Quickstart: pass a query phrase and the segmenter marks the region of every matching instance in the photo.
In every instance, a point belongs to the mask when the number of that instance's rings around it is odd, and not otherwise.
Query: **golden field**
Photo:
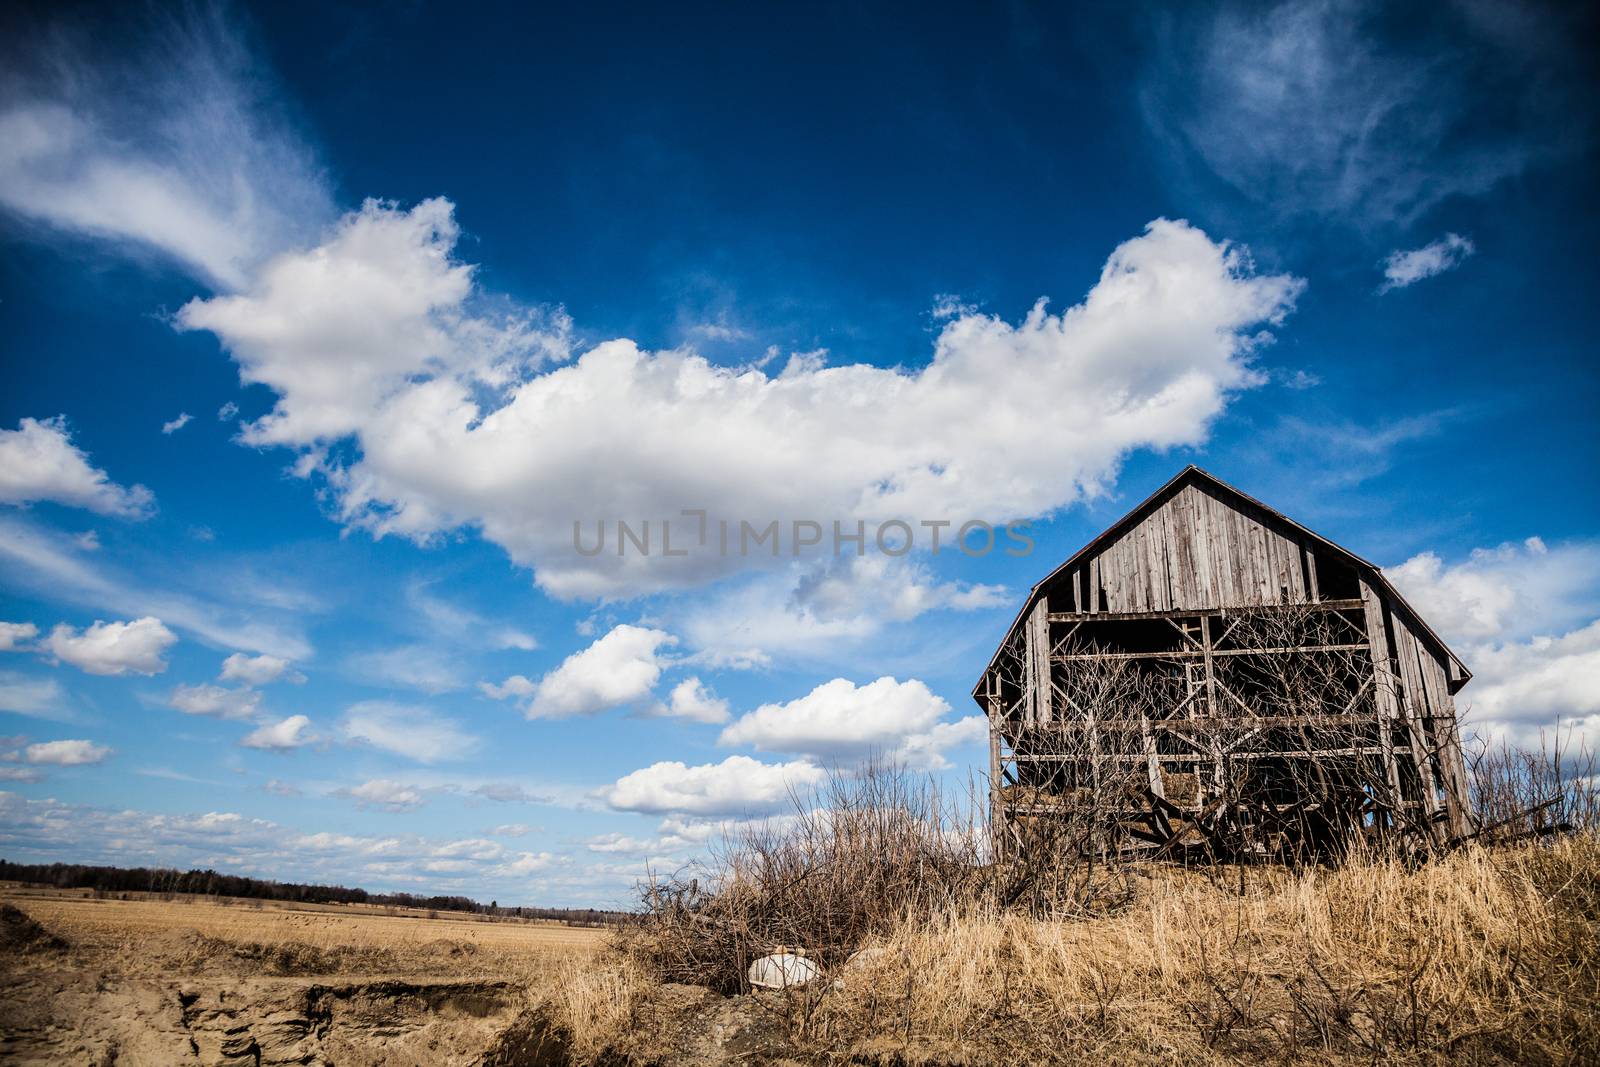
[[[92,892],[0,883],[0,903],[10,903],[77,946],[109,949],[126,943],[192,933],[232,943],[304,943],[328,949],[416,950],[441,940],[474,947],[485,954],[551,957],[593,952],[605,939],[605,929],[530,920],[518,920],[370,905],[303,904],[248,899],[126,894],[134,899],[97,898]]]

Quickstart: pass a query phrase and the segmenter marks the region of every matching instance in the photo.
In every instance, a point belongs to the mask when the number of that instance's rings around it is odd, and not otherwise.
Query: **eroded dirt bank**
[[[98,1067],[176,1067],[180,1065],[267,1065],[557,1067],[569,1062],[567,1037],[548,1022],[538,970],[506,974],[505,961],[444,940],[407,955],[337,952],[299,944],[240,944],[196,934],[129,941],[121,946],[73,941],[7,906],[0,915],[0,1063],[23,1065],[89,1064]],[[601,1058],[603,1062],[699,1067],[739,1063],[783,1063],[790,1053],[780,1007],[754,998],[724,998],[700,987],[658,986],[641,1003],[622,1045]]]

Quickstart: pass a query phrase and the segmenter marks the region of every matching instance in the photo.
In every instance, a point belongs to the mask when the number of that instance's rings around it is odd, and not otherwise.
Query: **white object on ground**
[[[752,986],[775,989],[803,985],[820,976],[820,969],[815,962],[803,956],[787,952],[779,952],[753,960],[748,971],[748,980]]]

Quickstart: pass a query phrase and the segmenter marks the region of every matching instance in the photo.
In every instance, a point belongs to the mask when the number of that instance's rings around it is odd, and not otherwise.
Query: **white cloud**
[[[45,719],[69,719],[62,707],[63,692],[58,682],[52,678],[37,678],[11,671],[0,671],[0,710]]]
[[[239,743],[245,747],[276,751],[286,751],[301,747],[316,739],[309,734],[310,719],[302,714],[296,714],[274,723],[265,724],[245,736]]]
[[[511,783],[487,783],[472,789],[473,794],[488,800],[503,803],[514,803],[535,804],[550,803],[553,797],[534,793],[521,786]]]
[[[565,862],[564,858],[557,857],[548,852],[531,853],[522,852],[509,861],[495,868],[495,873],[501,876],[523,876],[543,871],[551,867]]]
[[[86,454],[74,446],[64,416],[47,419],[21,418],[17,431],[0,429],[0,503],[19,505],[37,501],[49,501],[114,516],[133,519],[147,518],[154,510],[154,496],[142,484],[126,488],[111,481],[106,471],[92,467]]]
[[[410,688],[432,695],[462,688],[466,684],[457,665],[459,658],[448,650],[433,645],[419,643],[361,653],[348,657],[348,665],[352,671],[370,683],[391,688]]]
[[[1387,258],[1384,265],[1385,280],[1378,292],[1386,292],[1408,286],[1425,279],[1453,269],[1476,250],[1471,240],[1452,232],[1422,248],[1394,251]]]
[[[147,616],[128,622],[96,622],[80,632],[67,624],[59,624],[52,631],[44,645],[52,655],[89,673],[100,675],[121,675],[129,673],[152,675],[166,671],[167,665],[162,655],[178,640],[176,636],[154,616]]]
[[[169,698],[169,706],[185,714],[208,716],[229,720],[246,720],[254,718],[259,710],[262,698],[260,693],[245,689],[232,689],[206,684],[177,686]]]
[[[248,575],[224,574],[232,602],[219,601],[215,595],[216,574],[189,566],[158,569],[148,565],[141,568],[141,577],[134,580],[110,567],[91,566],[76,548],[74,539],[0,516],[0,571],[13,586],[35,590],[54,600],[71,600],[105,612],[155,615],[213,645],[269,652],[291,659],[309,658],[311,649],[290,612],[305,608],[277,583],[269,585]],[[181,591],[186,582],[194,591]]]
[[[50,799],[30,800],[0,789],[0,822],[7,830],[7,858],[135,866],[204,867],[235,871],[270,870],[276,878],[309,883],[359,885],[376,891],[404,890],[427,893],[459,893],[487,900],[579,906],[629,898],[638,869],[586,873],[569,879],[570,859],[554,852],[514,851],[480,839],[457,840],[398,833],[362,835],[318,827],[290,827],[236,813],[158,814],[124,808],[108,809]],[[380,779],[337,792],[337,796],[372,807],[410,810],[429,799],[426,789]],[[538,832],[534,827],[509,827],[506,832]]]
[[[654,706],[651,713],[658,716],[680,718],[698,722],[716,724],[726,722],[730,715],[728,701],[715,696],[698,677],[690,677],[678,683],[671,691],[667,700]]]
[[[1587,622],[1600,612],[1600,543],[1574,542],[1552,546],[1533,536],[1521,542],[1477,549],[1459,563],[1447,564],[1436,553],[1424,552],[1385,572],[1423,616],[1449,639],[1472,643],[1498,639],[1520,639]]]
[[[239,406],[234,402],[230,401],[223,404],[218,410],[216,416],[218,420],[223,422],[230,421],[237,417],[239,413]]]
[[[826,773],[808,760],[769,765],[745,756],[734,755],[716,764],[689,766],[677,761],[663,761],[630,773],[600,792],[603,798],[613,809],[651,813],[677,813],[693,815],[735,815],[769,813],[787,806],[796,793],[818,784]]]
[[[942,722],[951,706],[916,679],[900,682],[889,676],[859,687],[842,677],[817,686],[808,694],[790,702],[767,704],[745,715],[721,731],[720,745],[749,745],[760,751],[794,753],[821,759],[856,760],[875,753],[933,767],[947,766],[940,752],[948,746],[983,736],[981,715],[953,723]]]
[[[0,651],[26,651],[30,649],[30,644],[38,634],[38,627],[32,623],[22,623],[0,622]]]
[[[87,765],[100,763],[113,753],[111,748],[80,739],[38,743],[27,746],[25,750],[25,759],[32,764],[67,766]]]
[[[1451,196],[1482,196],[1508,178],[1555,159],[1581,141],[1569,118],[1577,93],[1586,91],[1580,54],[1571,46],[1554,10],[1515,5],[1461,5],[1443,13],[1416,33],[1397,34],[1375,4],[1293,0],[1265,7],[1242,3],[1180,6],[1167,16],[1142,93],[1147,121],[1174,146],[1184,172],[1194,158],[1225,182],[1263,206],[1288,215],[1310,213],[1368,226],[1410,222]]]
[[[142,34],[117,34],[115,42],[89,42],[79,49],[57,29],[49,46],[32,49],[13,68],[0,100],[0,206],[24,218],[133,250],[150,249],[170,257],[208,281],[225,287],[240,285],[263,256],[331,216],[330,199],[318,166],[264,97],[270,83],[228,31],[222,12],[197,8],[185,17],[161,16]]]
[[[477,613],[430,593],[428,582],[419,580],[408,583],[405,593],[406,605],[426,621],[430,636],[475,649],[488,645],[496,649],[512,649],[530,652],[539,646],[535,637],[517,628],[495,625]]]
[[[245,686],[260,686],[280,680],[296,684],[305,682],[305,676],[297,671],[293,671],[291,662],[284,658],[267,654],[253,656],[237,652],[228,656],[223,662],[219,678],[223,681],[233,681]]]
[[[979,610],[1009,605],[1010,599],[1003,586],[938,580],[922,561],[873,555],[794,564],[779,573],[746,579],[688,604],[676,626],[696,652],[696,660],[716,666],[760,666],[776,655],[822,660],[839,649],[878,635],[888,625],[907,622],[927,612]]]
[[[512,649],[520,651],[533,651],[539,647],[537,639],[531,634],[512,628],[506,628],[497,632],[494,636],[495,647],[501,649]]]
[[[537,691],[537,685],[525,676],[518,674],[507,677],[502,683],[480,682],[478,688],[487,696],[496,700],[502,700],[514,698],[522,699],[530,697]]]
[[[1041,514],[1102,491],[1129,450],[1199,444],[1233,392],[1259,383],[1250,354],[1291,308],[1302,284],[1288,276],[1255,274],[1247,255],[1182,222],[1159,220],[1115,250],[1084,302],[1052,315],[1042,302],[1017,324],[971,312],[945,322],[929,365],[910,371],[863,364],[829,367],[818,357],[793,358],[781,373],[715,365],[686,351],[644,352],[628,340],[606,342],[563,366],[566,322],[483,317],[469,268],[452,257],[457,232],[449,204],[436,199],[407,210],[370,202],[316,248],[279,257],[240,295],[193,301],[178,314],[182,326],[214,332],[234,356],[243,377],[277,392],[276,408],[244,431],[248,442],[301,449],[300,473],[325,477],[349,525],[425,540],[470,524],[534,571],[541,587],[562,597],[630,596],[694,585],[769,561],[698,552],[684,558],[576,554],[572,546],[573,521],[657,519],[694,507],[755,522],[899,517],[1003,519]],[[356,452],[328,446],[354,438]]]
[[[646,698],[655,685],[665,665],[660,650],[677,640],[664,631],[624,624],[617,626],[583,650],[567,657],[562,664],[541,679],[527,709],[528,718],[563,718],[594,713]]]
[[[285,254],[268,262],[243,294],[190,301],[176,316],[183,329],[212,331],[225,339],[237,358],[244,382],[267,384],[280,393],[279,403],[270,414],[241,428],[242,438],[252,444],[318,444],[359,432],[375,414],[422,376],[457,374],[481,387],[503,387],[526,367],[566,356],[565,321],[521,310],[475,316],[465,310],[472,292],[472,268],[449,259],[459,231],[449,202],[432,198],[407,211],[373,200],[343,219],[322,245],[309,251]],[[431,532],[441,526],[418,515],[392,518],[396,528],[424,521]]]
[[[1537,636],[1527,641],[1483,646],[1471,650],[1474,679],[1458,698],[1470,706],[1474,716],[1527,741],[1541,728],[1577,721],[1592,746],[1600,740],[1600,619],[1586,626],[1559,636]]]
[[[464,758],[477,748],[478,740],[451,720],[423,708],[378,701],[367,701],[350,706],[341,720],[340,729],[347,740],[363,743],[425,764]]]
[[[601,835],[590,839],[585,846],[589,851],[608,854],[642,854],[659,849],[659,844],[653,841],[636,838],[614,832]]]
[[[180,430],[193,420],[193,416],[186,412],[183,412],[173,419],[164,423],[161,428],[161,432],[165,435],[170,435]]]
[[[411,810],[421,806],[426,798],[421,790],[390,779],[374,779],[341,791],[339,795],[347,796],[363,807],[377,807],[393,812]]]
[[[1579,542],[1549,546],[1537,538],[1475,551],[1462,561],[1451,565],[1432,553],[1423,553],[1385,571],[1419,612],[1435,627],[1475,674],[1456,699],[1475,731],[1492,740],[1503,738],[1519,744],[1536,744],[1540,729],[1573,724],[1593,745],[1600,743],[1600,616],[1600,544]]]

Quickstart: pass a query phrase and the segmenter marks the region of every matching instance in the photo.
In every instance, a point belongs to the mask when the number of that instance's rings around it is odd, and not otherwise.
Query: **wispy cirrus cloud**
[[[1158,19],[1156,58],[1140,90],[1147,122],[1171,148],[1179,169],[1197,164],[1251,200],[1276,214],[1320,216],[1367,227],[1408,225],[1450,197],[1484,195],[1507,179],[1558,159],[1582,143],[1589,132],[1574,103],[1584,91],[1584,53],[1573,43],[1582,15],[1552,6],[1460,4],[1436,8],[1424,25],[1406,30],[1378,3],[1289,0],[1265,5],[1236,2],[1184,6]]]
[[[451,719],[426,708],[383,701],[365,701],[349,707],[339,722],[339,730],[347,740],[366,745],[425,764],[463,759],[479,746],[479,739],[467,732]]]
[[[295,616],[306,607],[298,602],[281,607],[253,601],[230,603],[217,598],[214,590],[179,591],[180,579],[168,585],[126,575],[113,565],[90,560],[74,539],[21,520],[0,516],[0,574],[14,586],[100,611],[136,616],[151,615],[216,647],[267,653],[291,660],[309,659],[312,650]],[[188,570],[174,578],[193,580],[197,575]]]
[[[1451,232],[1435,241],[1416,249],[1395,251],[1388,256],[1384,265],[1384,281],[1379,288],[1380,294],[1402,288],[1453,269],[1476,251],[1472,240]]]
[[[256,65],[223,7],[196,6],[175,15],[129,16],[101,41],[19,20],[4,55],[10,74],[0,89],[0,207],[41,226],[112,245],[125,252],[170,258],[207,282],[225,289],[243,285],[264,256],[314,232],[334,214],[326,182],[312,153],[278,112],[268,76]]]

